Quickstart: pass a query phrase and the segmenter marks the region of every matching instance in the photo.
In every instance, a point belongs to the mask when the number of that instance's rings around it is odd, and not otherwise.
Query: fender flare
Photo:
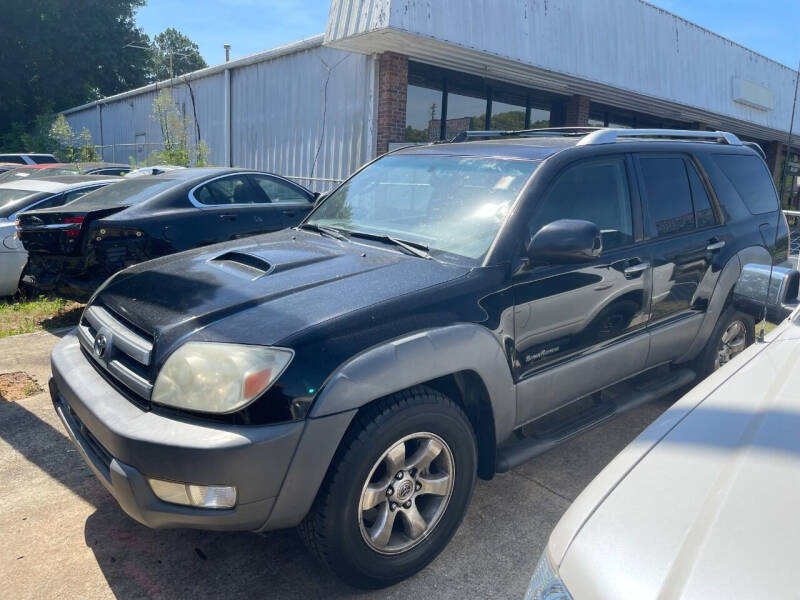
[[[489,395],[497,444],[503,441],[513,432],[516,416],[516,390],[504,350],[494,335],[485,326],[463,323],[414,333],[371,348],[345,362],[326,380],[313,405],[308,416],[315,418],[359,408],[374,400],[431,380],[463,371],[474,371],[483,382]]]
[[[739,280],[744,265],[751,264],[771,264],[772,258],[767,249],[762,246],[752,246],[743,249],[729,259],[723,268],[717,281],[708,304],[706,314],[694,340],[687,351],[675,362],[680,363],[694,359],[702,350],[705,345],[726,305],[732,291]]]

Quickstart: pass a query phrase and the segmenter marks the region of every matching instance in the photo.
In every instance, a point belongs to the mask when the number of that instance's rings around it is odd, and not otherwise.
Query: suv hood
[[[311,326],[357,310],[462,276],[470,268],[443,264],[407,255],[390,248],[340,241],[304,231],[285,230],[279,232],[211,246],[158,259],[126,269],[110,280],[98,293],[93,302],[101,303],[156,339],[156,353],[161,354],[181,338],[214,324],[217,337],[223,332],[231,342],[274,344]],[[226,330],[221,321],[234,315],[238,316],[236,328]],[[244,311],[250,311],[246,318],[241,318]]]
[[[616,598],[697,598],[707,599],[795,597],[800,582],[795,553],[800,534],[800,346],[800,327],[788,321],[768,344],[756,344],[675,404],[611,463],[575,502],[550,538],[550,556],[575,599]]]

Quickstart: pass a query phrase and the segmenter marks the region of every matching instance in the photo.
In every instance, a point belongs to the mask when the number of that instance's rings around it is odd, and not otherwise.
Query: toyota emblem
[[[107,352],[108,346],[108,339],[104,333],[99,333],[96,337],[94,342],[93,349],[95,355],[99,358],[103,358]]]

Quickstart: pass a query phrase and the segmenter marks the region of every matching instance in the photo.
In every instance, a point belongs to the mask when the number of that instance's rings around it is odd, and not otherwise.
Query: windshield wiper
[[[326,235],[346,242],[349,238],[340,231],[340,230],[333,227],[311,223],[302,223],[296,228],[300,229],[304,229],[317,232],[322,235]]]
[[[350,231],[351,237],[360,237],[389,243],[405,250],[409,253],[416,256],[427,259],[433,259],[433,256],[428,252],[429,248],[423,244],[419,243],[402,240],[386,234],[375,234],[366,232]]]

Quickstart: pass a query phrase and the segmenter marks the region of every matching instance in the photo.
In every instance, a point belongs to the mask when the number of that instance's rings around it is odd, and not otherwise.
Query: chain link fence
[[[153,152],[157,152],[163,150],[163,144],[159,142],[137,142],[133,143],[120,143],[104,145],[95,145],[99,156],[104,162],[123,163],[130,164],[132,160],[138,165],[144,164],[147,159]]]

